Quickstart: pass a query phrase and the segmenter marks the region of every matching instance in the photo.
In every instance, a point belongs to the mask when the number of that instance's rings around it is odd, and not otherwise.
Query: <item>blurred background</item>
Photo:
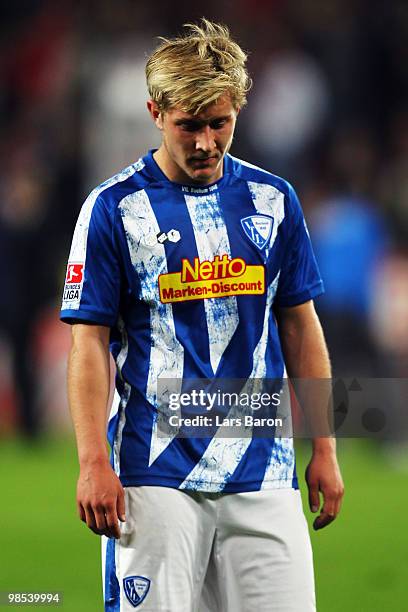
[[[64,609],[94,612],[102,609],[99,582],[98,541],[76,520],[74,495],[77,466],[66,398],[65,373],[70,331],[57,318],[71,236],[82,201],[93,187],[159,144],[159,136],[147,115],[144,64],[159,35],[170,36],[180,32],[181,24],[198,20],[202,15],[225,23],[249,54],[249,69],[255,82],[247,106],[240,115],[232,153],[292,181],[300,197],[327,292],[316,304],[326,333],[335,376],[408,378],[408,3],[403,0],[256,0],[206,1],[205,8],[188,2],[85,0],[81,1],[20,0],[16,3],[0,2],[0,276],[2,280],[0,303],[0,456],[2,488],[1,524],[7,526],[0,554],[0,589],[55,589],[64,591]],[[403,438],[398,444],[379,445],[373,441],[339,440],[339,452],[347,487],[342,517],[325,532],[312,535],[315,554],[318,601],[321,612],[353,610],[406,610],[408,532],[403,511],[408,501],[408,446]],[[307,463],[307,448],[299,443],[299,474]]]

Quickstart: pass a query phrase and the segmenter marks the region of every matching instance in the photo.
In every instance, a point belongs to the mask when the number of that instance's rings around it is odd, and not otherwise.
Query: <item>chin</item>
[[[194,175],[196,176],[192,176],[191,178],[194,182],[202,184],[207,184],[215,182],[217,180],[211,175],[212,176],[206,175],[198,175],[200,176]]]
[[[215,171],[219,169],[210,168],[206,169],[201,169],[194,173],[193,174],[194,177],[199,179],[200,180],[215,180],[215,175],[216,177],[218,173],[219,172]]]

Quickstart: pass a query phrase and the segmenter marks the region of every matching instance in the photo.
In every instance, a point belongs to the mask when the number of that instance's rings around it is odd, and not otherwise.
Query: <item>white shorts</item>
[[[144,612],[315,612],[315,602],[312,551],[299,490],[285,489],[227,494],[193,492],[154,486],[126,487],[126,522],[122,526],[121,540],[103,538],[102,546],[103,556],[105,612],[130,612],[137,608]]]

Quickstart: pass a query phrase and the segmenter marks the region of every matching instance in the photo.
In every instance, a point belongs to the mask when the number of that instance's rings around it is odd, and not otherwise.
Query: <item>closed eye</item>
[[[200,129],[201,127],[201,123],[197,121],[191,120],[187,120],[185,121],[177,122],[177,124],[182,130],[190,132],[194,132]]]
[[[175,122],[177,126],[181,128],[184,131],[191,132],[195,132],[203,128],[207,123],[202,121],[191,119],[181,119]],[[211,120],[208,124],[211,129],[216,130],[222,129],[226,125],[229,120],[229,117],[222,117]]]
[[[225,126],[226,122],[227,124],[227,119],[223,118],[221,119],[217,119],[213,121],[209,124],[211,128],[212,129],[216,130],[220,129]]]

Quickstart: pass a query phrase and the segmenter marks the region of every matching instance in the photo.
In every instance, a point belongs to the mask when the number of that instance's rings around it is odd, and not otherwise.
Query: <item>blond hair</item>
[[[160,37],[161,43],[151,55],[146,63],[146,77],[149,94],[152,100],[156,102],[160,111],[165,111],[177,106],[186,112],[198,113],[206,106],[216,101],[224,94],[229,93],[233,106],[237,109],[246,104],[246,95],[251,86],[251,80],[245,67],[247,56],[238,44],[231,39],[227,26],[214,23],[202,18],[200,25],[185,23],[186,33],[182,36],[170,39]]]

